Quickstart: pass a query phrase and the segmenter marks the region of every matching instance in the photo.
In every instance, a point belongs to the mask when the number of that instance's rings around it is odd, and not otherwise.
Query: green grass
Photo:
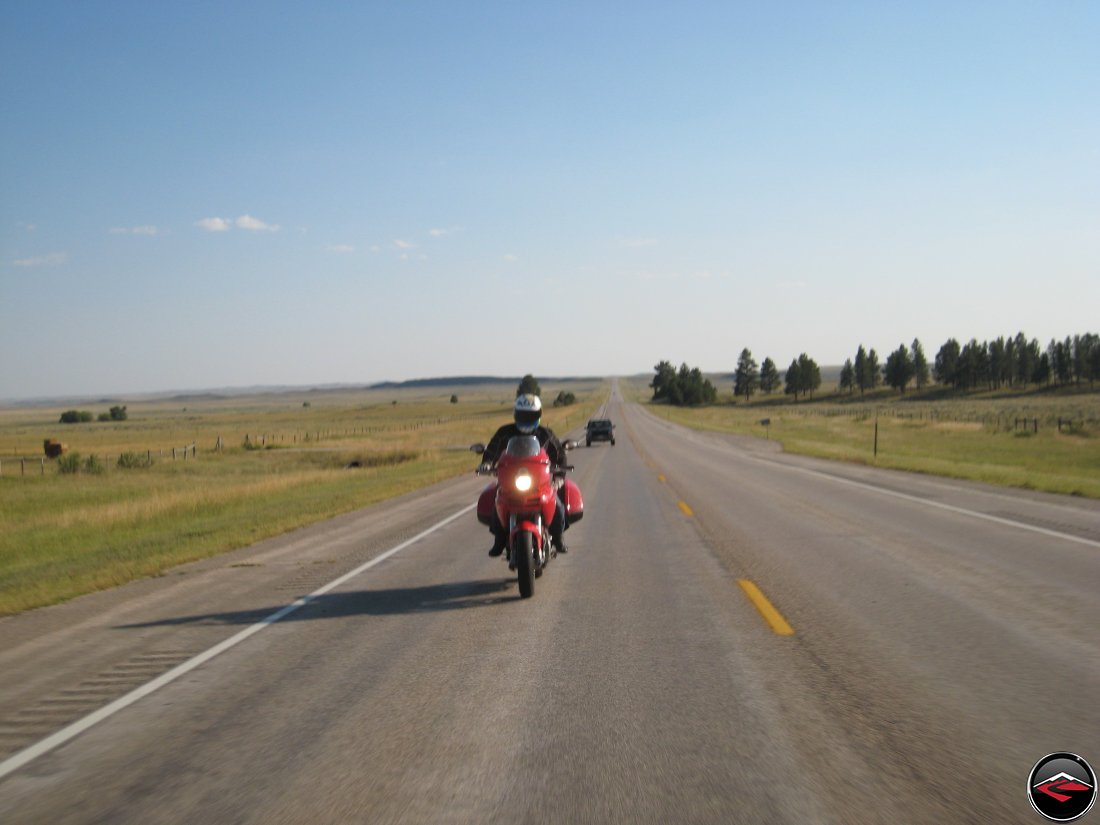
[[[309,395],[309,408],[297,396],[189,401],[186,409],[166,402],[128,404],[130,420],[120,423],[57,425],[58,410],[0,410],[0,616],[50,604],[138,578],[160,574],[175,565],[224,552],[472,470],[478,459],[464,447],[487,438],[512,415],[510,388],[463,388],[455,390],[320,393]],[[579,404],[547,411],[543,419],[560,434],[581,424],[606,395],[606,387],[595,382],[582,388],[570,384]],[[46,475],[39,475],[42,441],[53,436],[81,454],[75,474],[59,473],[56,461],[46,461]],[[15,455],[33,456],[23,477]],[[88,458],[94,456],[105,472],[86,472]],[[182,447],[195,443],[198,454],[184,459]],[[244,449],[245,434],[261,449]],[[460,393],[460,404],[448,403],[452,391]],[[214,451],[219,435],[225,449]]]
[[[689,409],[651,403],[648,408],[657,415],[694,428],[772,438],[788,452],[984,482],[997,485],[1100,498],[1100,394],[1076,392],[1000,392],[950,396],[937,390],[923,395],[908,393],[904,400],[896,393],[880,391],[861,399],[829,394],[812,402],[793,403],[773,396],[735,403],[727,396],[723,403],[710,407]],[[649,391],[639,379],[628,385],[630,397],[648,404]],[[1017,419],[1039,420],[1037,434],[1033,423],[1017,428]],[[1057,419],[1074,421],[1058,431]],[[878,449],[875,455],[875,421],[878,425]],[[771,421],[767,429],[758,422],[766,417]]]

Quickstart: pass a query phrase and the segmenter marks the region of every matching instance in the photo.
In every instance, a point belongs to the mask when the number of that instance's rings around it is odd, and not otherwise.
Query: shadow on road
[[[521,599],[517,591],[507,593],[516,584],[514,579],[493,579],[430,585],[421,587],[368,590],[325,594],[309,599],[307,604],[286,616],[281,621],[317,620],[359,615],[394,615],[478,608]],[[172,617],[147,622],[118,625],[115,629],[131,629],[161,626],[208,625],[252,625],[263,621],[286,606],[275,605],[255,609]]]

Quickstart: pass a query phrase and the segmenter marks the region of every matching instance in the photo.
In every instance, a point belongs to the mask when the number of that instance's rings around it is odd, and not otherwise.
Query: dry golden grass
[[[0,615],[60,601],[91,590],[158,573],[174,565],[225,551],[472,470],[477,461],[467,445],[488,439],[498,426],[511,418],[512,387],[492,386],[426,390],[346,391],[301,395],[138,403],[128,403],[128,422],[61,426],[57,422],[61,409],[0,409]],[[58,438],[83,455],[98,455],[108,471],[100,475],[59,475],[55,461],[46,462],[46,475],[39,475],[38,459],[44,438]],[[580,425],[606,396],[607,388],[599,381],[567,387],[579,397],[576,406],[547,409],[543,419],[560,434]],[[152,467],[120,470],[114,463],[121,452],[152,453]],[[19,475],[19,453],[33,457],[26,476]],[[195,443],[198,454],[183,460],[181,447]],[[546,386],[543,394],[553,399],[558,389]],[[245,435],[261,449],[245,449]],[[461,397],[458,405],[448,402],[452,391]],[[214,451],[219,435],[225,448]]]
[[[911,395],[903,400],[895,393],[879,391],[862,400],[825,395],[812,403],[795,403],[774,396],[733,404],[727,393],[723,402],[709,408],[680,408],[650,404],[647,383],[637,379],[622,385],[632,399],[647,404],[653,413],[690,427],[764,437],[760,419],[770,418],[769,436],[790,452],[1023,488],[1100,498],[1100,393],[1077,392],[1016,394],[998,393],[927,398]],[[1076,422],[1058,431],[1058,418]],[[876,423],[878,450],[875,454]]]

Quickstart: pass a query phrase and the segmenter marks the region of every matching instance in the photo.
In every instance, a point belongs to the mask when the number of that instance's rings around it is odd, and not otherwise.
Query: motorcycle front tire
[[[534,545],[533,536],[530,532],[522,531],[516,536],[515,560],[520,594],[522,598],[529,598],[533,595],[534,585]]]

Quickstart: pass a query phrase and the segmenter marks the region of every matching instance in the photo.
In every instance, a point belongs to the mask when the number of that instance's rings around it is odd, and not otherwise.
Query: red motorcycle
[[[583,518],[583,502],[579,488],[565,476],[572,466],[552,467],[548,455],[534,435],[518,435],[511,438],[494,468],[487,472],[497,476],[497,481],[487,486],[480,496],[477,508],[478,521],[490,525],[495,514],[500,524],[508,528],[508,537],[505,554],[510,569],[516,571],[521,598],[533,596],[534,579],[540,577],[549,561],[557,555],[548,531],[557,511],[559,495],[564,507],[564,528]],[[485,449],[482,445],[474,445],[474,452],[481,453]]]

